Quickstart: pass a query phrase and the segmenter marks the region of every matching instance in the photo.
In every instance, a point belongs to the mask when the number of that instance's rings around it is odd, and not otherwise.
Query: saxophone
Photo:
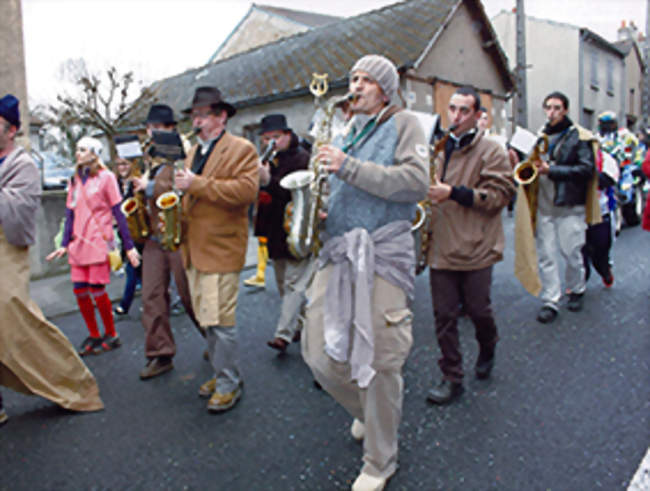
[[[411,229],[415,239],[416,274],[418,275],[424,271],[427,267],[427,263],[428,253],[433,239],[431,230],[432,218],[432,202],[427,198],[417,204],[416,218]],[[437,167],[435,162],[438,155],[444,148],[452,132],[456,129],[457,125],[452,125],[445,133],[435,144],[430,146],[429,162],[430,174],[430,185],[435,185],[437,182]]]
[[[182,207],[181,200],[182,194],[177,188],[174,180],[172,177],[172,189],[161,194],[156,200],[155,204],[158,209],[159,231],[160,246],[167,251],[176,251],[179,247],[182,241]],[[200,132],[200,128],[194,128],[189,132],[182,135],[178,135],[179,140],[174,142],[172,150],[175,152],[179,150],[174,147],[180,143],[182,147],[184,139],[188,140]],[[174,160],[177,157],[184,157],[184,151],[180,154],[172,156],[164,157],[159,165],[167,165],[175,169],[175,161],[182,162],[180,159]]]
[[[121,210],[126,219],[130,235],[134,241],[140,243],[146,240],[149,236],[151,231],[148,224],[145,206],[144,192],[138,192],[131,197],[124,200],[120,207]],[[130,180],[141,176],[140,166],[136,163],[132,163],[131,172],[128,178]]]
[[[542,133],[535,144],[528,158],[516,165],[513,171],[514,180],[523,187],[524,191],[529,203],[530,216],[533,232],[536,228],[538,189],[539,188],[538,171],[534,162],[540,159],[542,155],[548,152],[549,144],[549,140],[547,135]]]
[[[338,106],[353,99],[354,95],[349,93],[343,96],[334,96],[324,102],[322,97],[328,90],[327,74],[313,74],[313,79],[310,85],[310,91],[315,97],[315,103],[322,111],[322,117],[315,126],[316,134],[309,165],[309,170],[296,171],[289,174],[280,181],[280,186],[291,191],[292,200],[285,209],[285,218],[284,227],[287,232],[287,244],[290,252],[296,259],[302,259],[312,253],[316,256],[322,245],[319,239],[319,213],[322,207],[323,195],[327,173],[318,162],[316,157],[320,148],[324,145],[329,144],[332,138],[332,121]]]

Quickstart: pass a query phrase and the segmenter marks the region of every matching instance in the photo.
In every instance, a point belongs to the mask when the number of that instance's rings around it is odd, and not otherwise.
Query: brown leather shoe
[[[146,365],[140,373],[140,378],[143,380],[149,379],[158,376],[167,372],[174,368],[171,357],[155,357],[148,361]]]
[[[281,338],[276,337],[272,340],[267,342],[268,346],[281,352],[285,352],[287,348],[288,344],[288,342]]]

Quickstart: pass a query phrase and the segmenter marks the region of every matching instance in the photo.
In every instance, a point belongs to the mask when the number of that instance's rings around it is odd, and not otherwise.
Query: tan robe
[[[530,213],[537,213],[537,209],[531,211],[529,200],[523,185],[519,185],[515,207],[515,252],[514,273],[524,288],[532,295],[538,296],[542,287],[539,275],[535,236]],[[588,225],[594,225],[601,222],[601,215],[598,200],[598,172],[596,171],[588,184],[585,207],[585,220]],[[592,133],[577,125],[580,140],[590,141],[594,149],[594,157],[597,149],[597,142]]]
[[[59,329],[46,320],[40,309],[29,297],[29,256],[27,247],[17,247],[8,242],[1,226],[0,228],[0,384],[22,393],[42,396],[67,409],[78,411],[96,411],[104,408],[95,379],[78,355],[69,341]]]

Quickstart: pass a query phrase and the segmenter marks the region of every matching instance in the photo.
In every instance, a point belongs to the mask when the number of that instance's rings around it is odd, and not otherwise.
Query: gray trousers
[[[397,470],[398,444],[398,430],[401,419],[404,384],[402,374],[402,368],[412,346],[412,314],[408,306],[405,292],[375,274],[372,296],[372,322],[374,334],[374,359],[372,366],[376,372],[368,387],[361,390],[356,382],[350,380],[350,364],[333,361],[324,351],[323,313],[327,279],[332,266],[328,266],[316,273],[309,292],[309,303],[307,307],[305,329],[302,336],[302,353],[305,361],[311,369],[314,377],[331,396],[348,411],[350,415],[362,421],[365,426],[362,472],[375,477],[388,478]]]
[[[206,328],[206,339],[210,361],[215,373],[216,383],[216,393],[225,394],[234,391],[238,386],[242,384],[242,379],[239,368],[238,351],[238,335],[237,326],[224,327],[222,326],[211,326]]]
[[[561,281],[559,267],[559,258],[560,252],[566,263],[565,278],[566,288],[573,293],[583,293],[585,289],[585,276],[583,259],[581,250],[585,242],[585,235],[586,227],[584,205],[574,207],[559,209],[555,208],[556,213],[549,215],[538,213],[537,218],[537,230],[536,245],[538,257],[540,279],[542,284],[542,290],[539,296],[545,305],[557,310],[562,293]]]
[[[282,300],[280,315],[274,336],[291,343],[295,333],[301,329],[304,318],[304,309],[307,300],[305,293],[313,276],[313,266],[315,262],[309,257],[303,260],[281,259],[273,259],[273,264],[277,286]]]

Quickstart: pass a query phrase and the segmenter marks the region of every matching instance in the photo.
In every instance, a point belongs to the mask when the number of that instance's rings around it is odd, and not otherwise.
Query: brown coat
[[[227,273],[240,271],[244,267],[248,236],[248,208],[256,199],[259,185],[258,156],[253,143],[225,132],[212,151],[201,174],[195,176],[183,199],[183,217],[187,225],[182,248],[184,264],[186,268],[191,265],[202,273]],[[185,165],[188,170],[191,166],[199,145],[195,145],[188,154]]]
[[[512,169],[505,151],[499,143],[479,132],[468,146],[453,152],[449,161],[444,182],[453,186],[465,186],[473,191],[473,206],[466,207],[451,199],[432,206],[432,243],[429,249],[428,258],[428,265],[435,269],[465,271],[482,269],[502,260],[505,243],[501,219],[501,211],[507,204],[515,192]],[[441,175],[444,163],[444,150],[436,158],[436,168],[438,179]]]

